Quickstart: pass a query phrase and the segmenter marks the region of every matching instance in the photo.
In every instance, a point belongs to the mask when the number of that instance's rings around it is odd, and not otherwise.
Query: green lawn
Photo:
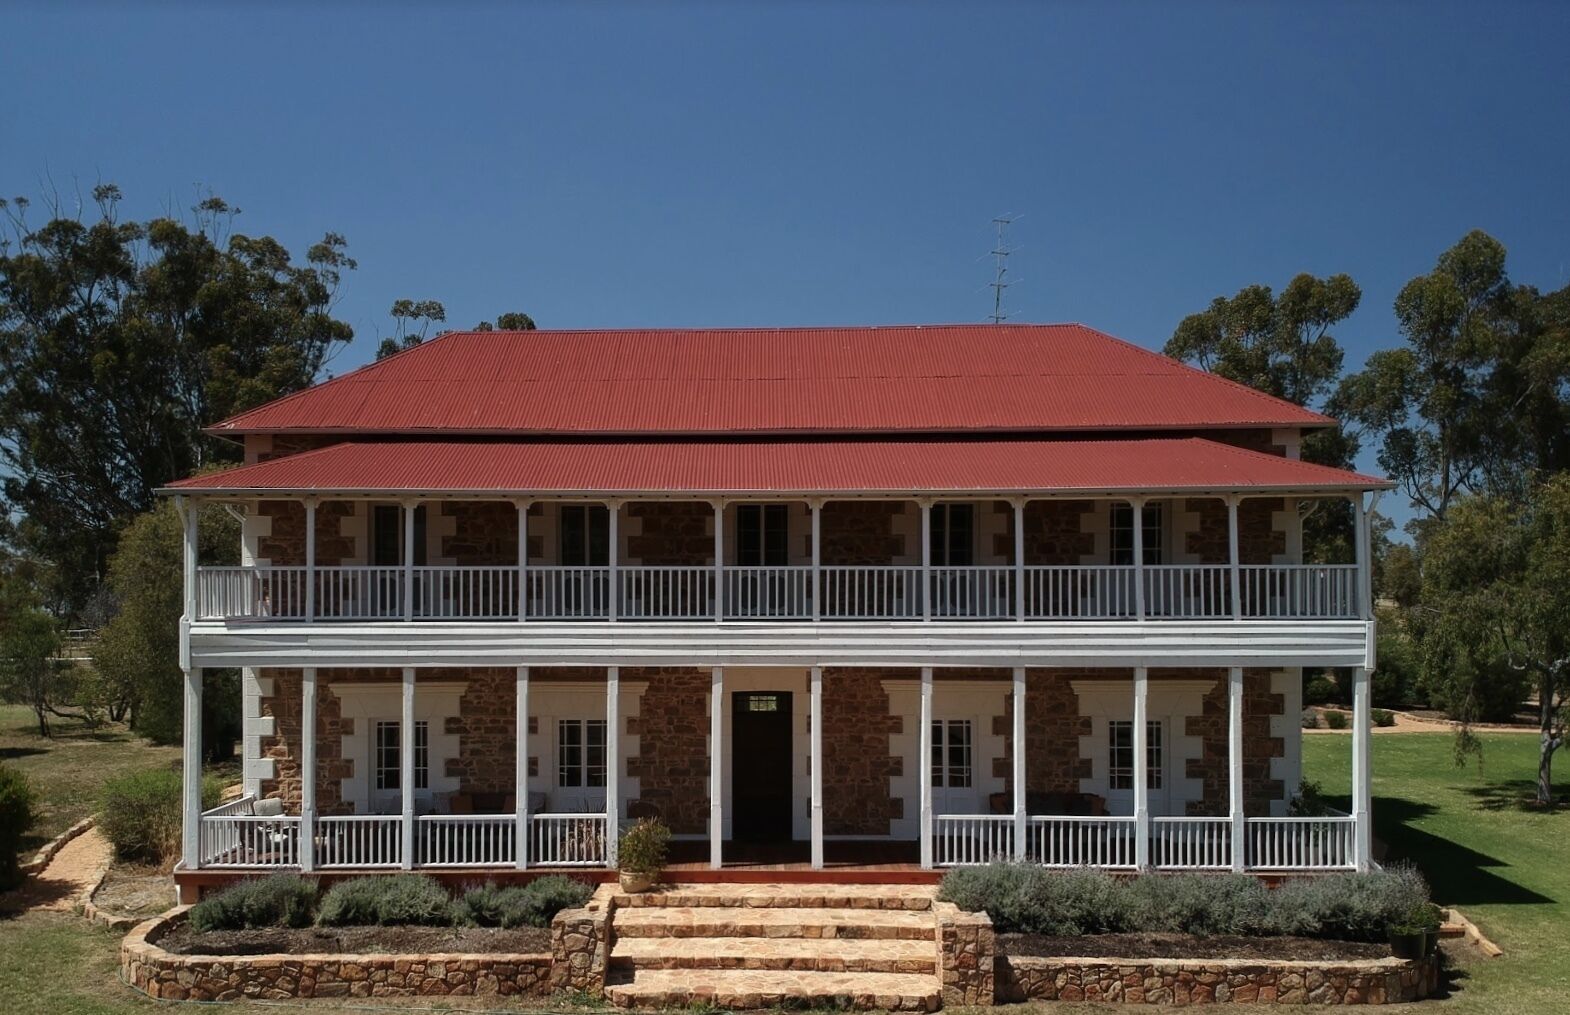
[[[53,738],[39,737],[33,712],[25,706],[0,705],[0,761],[26,773],[42,796],[42,821],[34,830],[32,846],[39,846],[95,810],[101,788],[106,781],[129,771],[178,765],[180,748],[154,746],[128,732],[123,725],[107,724],[94,731],[76,720],[52,718]]]
[[[1523,1013],[1561,1009],[1570,986],[1570,810],[1544,813],[1524,806],[1536,781],[1537,737],[1519,734],[1484,734],[1483,759],[1459,770],[1453,763],[1453,737],[1446,733],[1375,735],[1372,744],[1374,834],[1389,848],[1384,862],[1411,859],[1427,874],[1438,902],[1456,905],[1507,953],[1502,958],[1471,961],[1461,968],[1454,996],[1440,1005],[1422,1005],[1422,1010],[1468,1013]],[[1324,734],[1304,737],[1304,777],[1320,781],[1333,800],[1350,786],[1350,742],[1348,736]],[[1570,757],[1560,757],[1556,769],[1556,796],[1570,791]]]

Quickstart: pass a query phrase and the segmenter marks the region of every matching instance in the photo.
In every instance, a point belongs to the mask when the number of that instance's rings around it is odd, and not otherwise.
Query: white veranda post
[[[314,870],[314,841],[317,809],[316,802],[317,668],[308,667],[303,669],[301,682],[302,696],[300,758],[301,773],[299,849],[301,870],[308,872]]]
[[[619,708],[620,704],[619,667],[613,666],[607,669],[605,753],[606,772],[605,781],[605,805],[607,828],[607,841],[606,854],[608,866],[615,867],[618,859],[621,809],[619,797],[620,768],[619,751]]]
[[[1228,521],[1229,559],[1228,581],[1232,620],[1240,619],[1242,614],[1240,558],[1239,521],[1239,497],[1230,495],[1226,500]]]
[[[1370,746],[1370,670],[1364,666],[1353,670],[1353,690],[1354,708],[1352,773],[1353,779],[1354,857],[1358,869],[1366,871],[1372,864]]]
[[[1012,775],[1014,830],[1013,856],[1022,861],[1026,855],[1026,837],[1028,822],[1026,748],[1026,668],[1018,667],[1013,669],[1012,702]]]
[[[1134,669],[1133,720],[1131,734],[1133,761],[1133,798],[1135,822],[1135,861],[1138,868],[1145,871],[1149,866],[1150,826],[1148,800],[1147,704],[1148,688],[1148,670],[1142,666]]]
[[[529,755],[529,692],[530,670],[528,666],[517,666],[515,679],[515,867],[520,870],[528,867],[529,783],[528,763]],[[527,509],[520,508],[520,518]]]
[[[933,691],[933,668],[924,666],[921,670],[920,704],[917,769],[919,779],[920,809],[920,863],[923,868],[932,868],[933,861],[932,749]]]
[[[710,868],[719,869],[722,865],[723,839],[723,771],[722,744],[724,687],[723,682],[723,668],[716,666],[711,669],[710,731],[709,742],[710,775],[709,780],[710,812],[709,828],[710,844]]]
[[[401,829],[400,850],[401,866],[406,870],[413,869],[415,862],[415,827],[416,819],[415,796],[415,710],[414,706],[415,670],[411,666],[402,669],[401,691],[400,748],[400,775]]]
[[[1228,674],[1228,762],[1229,768],[1228,791],[1230,824],[1231,864],[1234,871],[1243,871],[1246,863],[1245,821],[1243,791],[1243,671],[1241,667],[1232,667]]]
[[[184,687],[183,706],[184,731],[182,757],[183,796],[182,859],[187,870],[200,867],[201,840],[202,669],[190,665],[189,626],[196,616],[196,581],[198,526],[197,508],[194,502],[181,502],[183,530],[184,616],[181,623],[181,660]]]
[[[810,735],[810,860],[812,869],[821,869],[824,865],[823,760],[823,744],[822,729],[823,713],[822,666],[813,666],[810,671],[810,706],[809,713]]]
[[[1143,543],[1144,531],[1144,501],[1139,498],[1128,501],[1131,510],[1132,544],[1132,559],[1134,586],[1134,600],[1136,619],[1143,620],[1146,614],[1146,582],[1144,570],[1144,547]]]

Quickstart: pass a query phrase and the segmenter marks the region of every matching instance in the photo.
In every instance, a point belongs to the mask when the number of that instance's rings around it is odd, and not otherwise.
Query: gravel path
[[[27,909],[70,912],[87,900],[88,893],[108,868],[112,859],[112,848],[107,840],[95,826],[64,845],[42,872],[25,883],[14,895],[14,900]]]

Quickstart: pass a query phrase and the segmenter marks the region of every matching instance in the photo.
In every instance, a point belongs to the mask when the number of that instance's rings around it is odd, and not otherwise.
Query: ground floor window
[[[397,720],[382,720],[375,723],[374,765],[375,787],[378,791],[397,791],[401,789],[401,723]],[[414,723],[414,789],[427,790],[429,779],[429,723],[422,720]]]
[[[1134,786],[1134,762],[1133,721],[1113,720],[1108,723],[1109,743],[1109,787],[1114,790],[1131,790]],[[1146,723],[1147,785],[1148,789],[1160,789],[1163,784],[1162,774],[1163,724],[1158,719]]]
[[[606,738],[607,728],[605,719],[563,719],[558,721],[558,747],[557,786],[563,788],[586,787],[604,787],[606,783]]]
[[[972,726],[971,720],[934,720],[932,724],[932,785],[936,788],[970,788],[973,779]]]

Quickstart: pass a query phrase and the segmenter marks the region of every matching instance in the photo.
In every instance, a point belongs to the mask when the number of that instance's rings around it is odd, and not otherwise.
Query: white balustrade
[[[398,867],[402,863],[401,837],[402,817],[397,815],[333,815],[317,817],[317,865],[324,868],[351,867]]]
[[[757,567],[727,565],[724,570],[725,596],[725,615],[730,618],[798,619],[812,616],[811,589],[812,567],[806,566]]]
[[[823,604],[822,616],[843,619],[919,619],[923,613],[920,595],[923,569],[918,566],[875,566],[830,566],[821,568]]]
[[[396,566],[339,566],[335,567],[317,567],[316,572],[316,617],[329,620],[368,620],[402,618],[403,568]]]
[[[512,866],[516,852],[516,825],[514,815],[422,815],[417,818],[417,866],[431,868],[452,867]]]
[[[963,618],[993,619],[1014,616],[1014,569],[1010,566],[977,566],[973,567],[932,567],[927,586],[932,597],[932,616],[948,619]]]
[[[1168,565],[1148,565],[1143,569],[1146,583],[1146,616],[1178,619],[1197,619],[1227,617],[1231,616],[1229,565],[1206,565],[1172,564]]]
[[[1155,868],[1192,870],[1215,869],[1231,869],[1231,818],[1225,817],[1153,816],[1150,820],[1150,862]]]
[[[526,582],[528,590],[527,613],[529,618],[552,619],[602,619],[609,616],[610,571],[609,567],[559,567],[532,566],[526,569]]]
[[[200,862],[203,867],[219,868],[269,866],[299,866],[300,819],[296,816],[260,816],[250,813],[256,798],[247,796],[202,813],[200,820]]]
[[[1321,817],[1262,817],[1246,819],[1247,839],[1246,863],[1251,870],[1299,870],[1354,869],[1354,819],[1348,816],[1325,816]]]
[[[607,856],[607,816],[602,813],[542,813],[529,816],[529,861],[531,866],[570,866],[593,867],[605,865]]]
[[[1248,617],[1277,618],[1356,618],[1359,614],[1357,596],[1357,565],[1242,565],[1240,569],[1242,613]]]
[[[618,617],[626,619],[642,619],[657,618],[680,619],[708,618],[713,616],[714,569],[710,566],[632,566],[618,568],[617,573],[620,590]]]
[[[517,568],[513,566],[422,566],[413,568],[415,586],[414,617],[424,619],[515,619],[517,615]]]
[[[1136,615],[1133,568],[1107,565],[1081,565],[1077,566],[1027,566],[1025,570],[1027,616],[1038,619],[1046,618],[1121,619]]]
[[[303,618],[306,606],[307,569],[303,567],[205,567],[199,569],[197,579],[198,619],[270,618]]]
[[[1029,817],[1027,827],[1026,859],[1031,862],[1051,867],[1073,867],[1084,866],[1111,869],[1134,868],[1136,823],[1132,816],[1101,816],[1037,815]]]
[[[933,863],[938,866],[974,865],[1009,859],[1013,854],[1014,820],[1012,815],[943,815],[933,815]]]

